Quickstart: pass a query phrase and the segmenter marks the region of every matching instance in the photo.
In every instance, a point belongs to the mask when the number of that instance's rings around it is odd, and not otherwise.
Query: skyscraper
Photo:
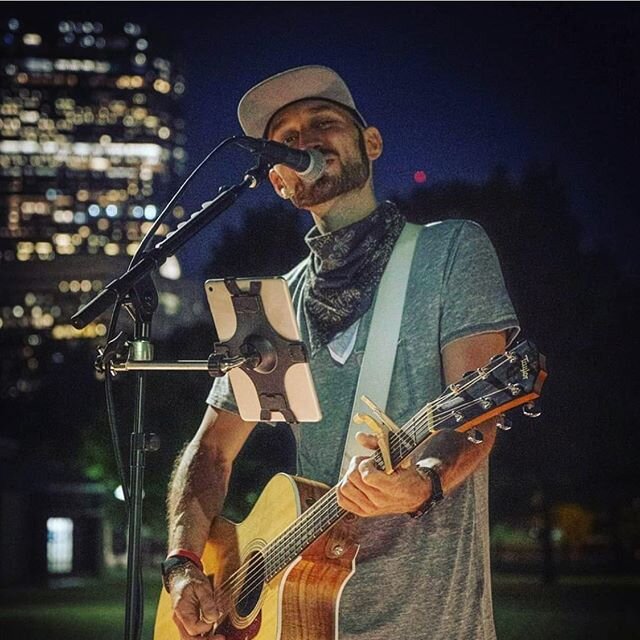
[[[179,104],[186,85],[172,64],[141,25],[129,22],[117,25],[94,21],[61,20],[56,22],[12,18],[0,27],[1,76],[0,120],[0,399],[28,396],[37,389],[42,369],[64,356],[62,350],[50,347],[58,341],[100,338],[107,330],[100,319],[78,333],[69,323],[70,316],[113,277],[123,271],[166,198],[168,185],[175,187],[185,162],[183,123]],[[179,218],[183,211],[177,206],[172,215]],[[170,228],[164,224],[159,233],[166,234]]]

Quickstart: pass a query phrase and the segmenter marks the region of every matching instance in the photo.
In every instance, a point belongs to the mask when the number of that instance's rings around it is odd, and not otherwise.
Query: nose
[[[318,136],[318,132],[314,128],[308,127],[310,128],[303,128],[299,131],[298,144],[298,148],[303,149],[319,149],[321,146],[321,142]]]

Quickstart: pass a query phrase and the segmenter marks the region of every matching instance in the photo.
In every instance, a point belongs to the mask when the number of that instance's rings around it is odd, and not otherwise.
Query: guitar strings
[[[315,504],[313,509],[305,512],[293,523],[260,552],[264,554],[264,568],[275,562],[285,566],[294,560],[300,553],[280,549],[285,538],[289,538],[286,542],[289,547],[302,542],[310,532],[309,524],[318,529],[318,533],[324,533],[323,528],[329,528],[326,516],[332,512],[331,519],[339,520],[347,512],[337,504],[336,487],[331,487]],[[247,594],[235,601],[237,605],[250,595],[254,588],[265,581],[263,573],[260,569],[247,570],[250,564],[246,562],[220,586],[221,595],[232,599],[244,590]],[[436,426],[451,416],[447,416],[432,425]],[[466,404],[470,405],[480,400],[475,400]],[[291,536],[291,530],[298,528]],[[492,393],[498,393],[504,390],[497,390]]]
[[[266,547],[262,550],[265,570],[249,569],[249,563],[245,563],[221,585],[220,590],[223,597],[229,598],[230,604],[236,595],[244,590],[246,595],[236,600],[237,605],[249,596],[255,587],[262,583],[269,582],[265,579],[268,574],[269,564],[280,564],[283,568],[299,555],[300,551],[293,553],[289,550],[280,549],[285,538],[291,538],[285,541],[289,547],[299,544],[305,543],[302,550],[307,546],[305,538],[311,533],[316,537],[326,531],[346,514],[346,510],[342,509],[337,503],[336,493],[337,487],[333,487],[324,494],[315,505],[313,511],[307,511],[292,525],[285,530]],[[298,529],[291,537],[290,532],[294,527]],[[307,524],[311,524],[314,529],[309,528]],[[331,518],[327,519],[327,514],[331,514]]]
[[[300,543],[309,535],[308,520],[313,525],[321,524],[320,531],[327,525],[326,516],[332,509],[337,510],[332,517],[338,520],[347,512],[331,499],[335,497],[337,487],[332,487],[315,504],[313,508],[306,511],[262,550],[266,572],[270,557],[272,562],[293,555],[292,562],[299,554],[283,553],[279,548],[286,538],[291,538],[291,531],[296,530],[292,539],[286,541],[290,548],[292,542]],[[418,423],[427,415],[432,414],[431,426],[427,420],[427,433],[451,418],[455,411],[466,408],[496,394],[504,392],[505,389],[498,389],[486,394],[480,399],[475,399],[462,404],[434,419],[433,412],[445,401],[458,395],[504,365],[505,361],[512,361],[509,354],[489,370],[484,370],[475,378],[462,385],[457,386],[455,392],[449,387],[443,394],[420,410],[401,427],[401,432],[406,435],[406,428],[410,422],[415,434],[426,425]],[[248,570],[244,576],[242,571],[250,565],[245,562],[220,586],[221,595],[234,595],[239,592],[238,585],[242,581],[242,587],[250,593],[260,582],[264,582],[261,569],[254,569],[252,574]],[[402,456],[403,443],[399,441],[396,446]],[[377,450],[373,457],[381,453]],[[249,585],[249,580],[255,581]]]
[[[281,547],[285,538],[289,538],[286,542],[290,548],[292,542],[301,543],[310,535],[309,524],[316,527],[320,524],[319,532],[324,534],[323,527],[328,529],[326,515],[334,511],[332,518],[340,519],[346,512],[335,501],[337,486],[329,490],[317,501],[312,509],[306,511],[293,523],[289,526],[261,551],[264,559],[265,576],[269,565],[278,560],[281,565],[284,557],[293,556],[289,561],[293,561],[300,553],[283,553]],[[221,596],[235,595],[243,589],[247,591],[247,596],[260,582],[264,582],[263,572],[259,568],[244,572],[250,566],[246,562],[220,586]],[[425,426],[419,422],[429,411],[421,411],[405,423],[401,429],[403,433],[410,422],[415,432]],[[451,410],[432,421],[432,425],[427,425],[427,432],[432,431],[438,426],[451,418],[455,411]],[[431,403],[435,408],[445,399],[457,395],[456,393],[446,393]],[[475,399],[456,407],[455,410],[463,409],[478,403],[482,399]],[[503,388],[485,394],[485,398],[503,392]],[[397,447],[402,454],[403,443],[399,442]],[[292,537],[290,532],[297,529]],[[458,388],[462,391],[466,388],[462,386]],[[470,382],[467,387],[476,382]]]
[[[347,512],[332,501],[336,493],[336,486],[325,493],[315,504],[313,509],[308,510],[282,532],[268,545],[262,550],[266,575],[270,557],[272,561],[279,560],[282,564],[282,558],[292,555],[291,561],[300,554],[283,553],[280,548],[285,538],[291,538],[290,532],[297,528],[292,539],[286,541],[290,548],[292,542],[302,542],[310,533],[308,526],[310,519],[312,525],[321,524],[320,531],[327,525],[326,516],[332,509],[336,511],[332,517],[338,520]],[[411,423],[415,435],[426,425],[420,423],[424,416],[431,414],[431,424],[427,421],[427,432],[433,431],[435,427],[450,419],[455,411],[466,408],[479,402],[483,399],[504,391],[504,389],[495,390],[487,394],[481,399],[475,399],[459,405],[452,410],[434,419],[433,414],[440,404],[472,386],[505,364],[504,359],[487,371],[485,370],[475,378],[462,385],[457,386],[455,392],[450,387],[439,397],[427,405],[404,424],[400,431],[406,435],[406,427]],[[260,568],[253,570],[253,576],[249,569],[244,576],[242,571],[249,566],[245,561],[220,587],[221,595],[234,595],[239,592],[238,585],[242,581],[242,587],[250,593],[260,582],[264,582]],[[402,456],[403,443],[398,438],[397,447]],[[414,437],[414,448],[418,439]],[[375,451],[374,457],[381,452]],[[507,355],[507,362],[512,359]],[[251,585],[248,580],[254,580]]]
[[[313,509],[307,511],[295,522],[282,532],[279,537],[274,539],[267,549],[271,552],[277,552],[276,548],[279,542],[281,537],[289,537],[289,533],[293,528],[297,527],[301,528],[308,523],[306,521],[319,515],[325,515],[316,504]],[[445,421],[449,419],[451,415],[445,415],[434,421],[432,425],[428,426],[427,431],[432,431]],[[404,446],[401,441],[396,444],[394,453],[398,452],[402,455],[402,450]],[[458,407],[458,409],[467,407],[481,401],[479,400],[472,400]],[[497,390],[484,397],[502,392],[504,390]],[[420,428],[425,425],[418,425],[419,420],[415,420],[414,428],[416,425]],[[378,450],[374,455],[379,454]]]
[[[286,529],[264,549],[265,570],[268,574],[269,555],[272,561],[278,560],[282,561],[282,552],[279,548],[284,540],[294,528],[298,529],[294,535],[294,541],[300,542],[309,535],[309,528],[304,529],[310,519],[315,526],[321,519],[317,516],[325,516],[330,509],[334,510],[333,518],[340,519],[346,512],[333,501],[336,491],[335,487],[326,492],[318,501],[314,507],[306,512]],[[462,391],[477,383],[476,379],[456,387],[456,391],[450,390],[431,403],[433,409],[429,405],[404,424],[401,430],[406,436],[406,429],[410,422],[416,435],[417,427],[421,429],[424,425],[419,423],[426,413],[427,415],[445,400],[457,395]],[[245,563],[221,585],[221,591],[226,595],[237,586],[239,579],[249,579],[260,578],[251,584],[246,581],[243,586],[250,591],[261,582],[265,582],[259,569],[252,574],[248,572],[243,577],[242,570],[248,565]],[[506,389],[499,389],[487,394],[482,398],[473,400],[458,406],[435,420],[431,419],[431,425],[427,424],[427,433],[453,416],[455,411],[465,408],[497,393],[501,393]],[[502,366],[505,362],[499,362],[489,371],[484,370],[477,378],[483,378]],[[324,533],[323,526],[327,529],[334,524],[326,521],[320,528],[320,533]],[[290,552],[283,557],[294,555],[287,563],[294,560],[299,553],[294,554]],[[509,362],[514,360],[512,354],[507,354]],[[399,442],[400,452],[402,453],[403,442]],[[308,543],[305,539],[304,550]],[[291,546],[291,539],[286,542]]]

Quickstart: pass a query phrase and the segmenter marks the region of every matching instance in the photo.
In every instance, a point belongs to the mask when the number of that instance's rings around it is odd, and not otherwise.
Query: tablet
[[[240,415],[245,421],[288,421],[280,411],[272,410],[269,419],[264,416],[264,398],[261,404],[261,395],[265,393],[265,387],[272,386],[282,376],[283,384],[277,391],[284,398],[297,422],[318,422],[322,415],[309,365],[304,356],[304,361],[293,362],[283,371],[282,367],[276,372],[256,373],[254,369],[249,372],[246,365],[232,369],[228,373]],[[281,277],[263,278],[238,278],[233,280],[241,292],[250,292],[251,283],[259,283],[259,295],[265,320],[280,338],[293,343],[301,342],[300,334],[287,282]],[[239,328],[243,336],[247,331],[247,327],[240,324],[233,302],[233,295],[224,279],[214,279],[205,281],[205,290],[220,344],[233,340]],[[260,334],[260,321],[253,333]],[[268,337],[270,330],[268,326],[262,332]],[[275,376],[270,380],[266,380],[271,375]]]

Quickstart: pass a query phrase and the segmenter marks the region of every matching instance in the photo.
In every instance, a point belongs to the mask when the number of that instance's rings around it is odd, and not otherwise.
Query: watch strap
[[[442,484],[439,473],[437,472],[435,468],[419,464],[416,465],[416,469],[420,475],[430,480],[432,489],[431,494],[418,509],[409,513],[410,516],[415,519],[420,518],[430,511],[437,503],[444,499],[444,493],[442,488]]]
[[[170,577],[177,569],[187,564],[192,564],[197,567],[200,571],[204,571],[204,566],[199,556],[195,553],[189,550],[180,548],[171,550],[164,561],[161,564],[161,568],[163,584],[168,593],[170,590]]]
[[[165,589],[169,594],[170,590],[170,579],[173,573],[179,568],[187,564],[195,565],[190,559],[184,556],[170,556],[161,563],[162,580]]]

